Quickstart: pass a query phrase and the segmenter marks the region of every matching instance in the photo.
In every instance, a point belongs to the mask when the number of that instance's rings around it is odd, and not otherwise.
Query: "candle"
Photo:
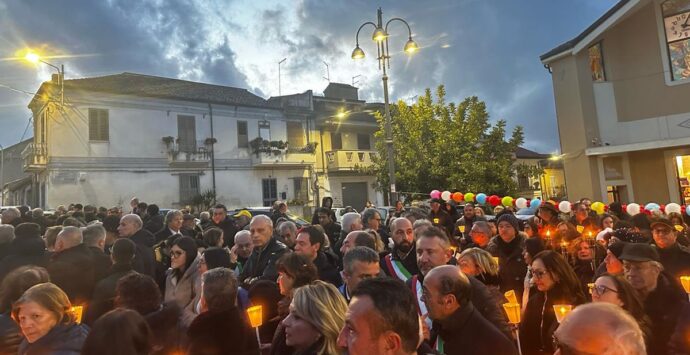
[[[568,314],[572,311],[572,305],[564,304],[555,304],[557,305],[553,305],[553,308],[558,322],[561,323],[564,318]]]
[[[520,317],[520,304],[516,303],[504,303],[503,307],[505,311],[508,316],[509,322],[511,324],[519,324],[521,320]]]
[[[70,308],[69,312],[73,314],[75,319],[76,324],[77,323],[81,323],[83,311],[83,306],[74,306]]]
[[[462,225],[458,226],[458,228],[460,232],[460,233],[464,233],[465,231],[465,225]]]
[[[515,291],[513,290],[511,290],[504,293],[505,297],[508,301],[508,303],[514,304],[518,303],[516,297]]]
[[[550,237],[550,231],[551,230],[547,229],[546,234],[547,237]]]
[[[250,321],[251,327],[255,328],[261,326],[262,324],[262,306],[258,305],[259,306],[253,306],[248,308],[247,311],[248,316]]]
[[[593,290],[595,285],[594,283],[588,283],[587,286],[588,286],[589,294],[591,295],[593,294]]]
[[[499,257],[492,257],[493,260],[496,265],[499,265]]]
[[[690,301],[690,276],[681,276],[680,279],[683,287],[688,295]]]

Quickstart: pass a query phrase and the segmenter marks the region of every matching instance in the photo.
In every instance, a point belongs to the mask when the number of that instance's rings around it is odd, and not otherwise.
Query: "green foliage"
[[[391,107],[397,191],[427,192],[436,189],[457,189],[464,192],[483,192],[488,194],[509,195],[516,192],[514,156],[517,147],[523,143],[524,135],[522,127],[518,126],[512,132],[510,138],[506,138],[506,120],[499,120],[494,125],[490,123],[485,103],[481,101],[475,96],[466,98],[458,104],[445,102],[445,87],[439,86],[434,99],[429,88],[411,107],[401,101]],[[380,129],[375,133],[377,149],[379,153],[374,163],[380,189],[385,189],[389,185],[386,148],[384,138],[384,118],[382,114],[376,113]]]
[[[216,199],[216,194],[214,190],[209,189],[191,198],[191,201],[182,201],[186,203],[190,203],[196,207],[198,211],[205,211],[209,209],[215,203]]]

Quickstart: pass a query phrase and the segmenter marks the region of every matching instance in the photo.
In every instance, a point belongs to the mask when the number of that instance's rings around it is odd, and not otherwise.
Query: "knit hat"
[[[649,239],[642,234],[631,229],[627,228],[618,229],[614,230],[613,235],[615,237],[621,241],[631,243],[649,243]]]
[[[620,241],[622,242],[617,242],[609,243],[608,245],[608,249],[616,258],[620,258],[621,254],[622,254],[626,244],[629,244],[625,242]]]
[[[230,256],[228,252],[224,249],[216,247],[212,247],[205,250],[203,254],[203,257],[209,270],[219,267],[230,268]]]
[[[14,233],[16,238],[41,238],[41,230],[39,225],[35,223],[21,223],[15,228]]]
[[[510,224],[514,229],[517,234],[520,230],[519,226],[520,222],[519,219],[512,214],[510,213],[505,213],[500,216],[497,221],[497,225],[501,223],[502,222],[506,222]]]

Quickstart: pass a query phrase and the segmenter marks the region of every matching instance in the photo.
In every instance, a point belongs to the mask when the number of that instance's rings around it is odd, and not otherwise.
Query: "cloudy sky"
[[[382,88],[370,29],[362,30],[360,45],[368,55],[367,60],[355,62],[350,59],[357,29],[364,21],[375,21],[377,6],[383,7],[385,21],[393,16],[407,19],[422,50],[410,59],[400,52],[407,39],[407,31],[399,22],[391,25],[391,50],[394,54],[390,71],[391,98],[411,101],[426,89],[444,84],[450,100],[458,101],[475,94],[487,103],[492,119],[506,119],[510,126],[523,125],[526,132],[525,147],[545,153],[555,152],[559,146],[550,76],[538,59],[539,55],[578,34],[614,4],[616,0],[379,0],[300,0],[92,0],[0,0],[0,144],[11,145],[32,134],[27,105],[42,81],[50,79],[51,69],[46,66],[31,66],[15,59],[17,50],[28,47],[37,48],[53,56],[52,63],[65,65],[67,79],[113,74],[127,71],[246,88],[264,98],[278,95],[278,61],[287,57],[281,68],[283,94],[312,90],[319,95],[327,85],[325,61],[329,65],[331,81],[351,83],[355,75],[361,98],[370,101],[382,101]]]

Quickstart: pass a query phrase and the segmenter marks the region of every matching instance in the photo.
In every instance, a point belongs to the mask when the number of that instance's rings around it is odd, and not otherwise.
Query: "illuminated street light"
[[[411,29],[409,25],[405,20],[396,17],[391,19],[383,26],[382,15],[382,11],[380,7],[377,12],[377,24],[369,21],[362,24],[357,31],[356,38],[356,46],[352,53],[351,57],[356,60],[365,58],[365,54],[359,45],[358,37],[361,30],[365,26],[370,25],[374,27],[372,38],[377,45],[378,58],[377,58],[379,69],[383,71],[382,79],[383,83],[384,97],[385,123],[384,129],[388,160],[388,171],[390,186],[390,199],[389,203],[393,205],[397,199],[396,197],[395,176],[395,168],[393,143],[388,88],[388,77],[386,69],[390,69],[390,55],[388,43],[389,33],[388,26],[391,22],[396,21],[402,22],[408,28],[408,40],[405,45],[403,51],[410,55],[420,50],[417,44],[412,38]]]
[[[24,59],[29,62],[36,64],[41,63],[45,64],[57,70],[58,74],[58,83],[60,86],[60,94],[61,100],[60,98],[61,107],[64,107],[64,64],[59,67],[43,60],[42,60],[40,55],[30,50],[24,55]]]

